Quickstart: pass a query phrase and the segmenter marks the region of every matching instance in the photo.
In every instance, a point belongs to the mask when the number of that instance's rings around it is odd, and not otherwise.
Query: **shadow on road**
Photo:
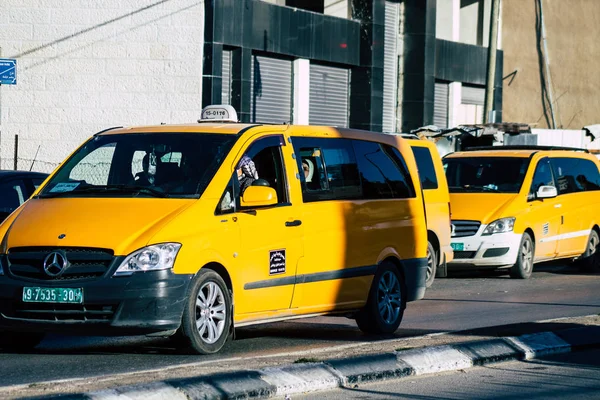
[[[487,278],[510,279],[509,273],[509,269],[485,269],[487,268],[478,269],[463,267],[459,267],[454,269],[449,269],[447,279],[476,279]],[[586,276],[584,275],[598,276],[598,274],[585,272],[582,271],[577,267],[570,263],[567,263],[563,260],[559,260],[535,264],[532,278],[535,278],[535,273],[543,272],[548,273],[562,275],[577,275]]]

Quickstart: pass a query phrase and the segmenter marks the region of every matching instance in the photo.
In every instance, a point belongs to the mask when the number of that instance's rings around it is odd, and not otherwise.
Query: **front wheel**
[[[584,272],[596,272],[600,271],[600,258],[599,253],[600,237],[596,231],[592,230],[589,236],[585,252],[582,255],[580,259],[576,261],[576,265]]]
[[[369,293],[366,305],[356,316],[356,321],[359,328],[365,333],[388,334],[395,332],[398,328],[402,320],[405,307],[404,285],[404,281],[396,266],[388,262],[384,262],[379,267],[374,277]]]
[[[433,283],[435,279],[436,275],[437,267],[438,263],[437,254],[431,242],[428,242],[427,257],[426,287],[429,288]]]
[[[528,279],[531,275],[533,270],[534,250],[534,245],[530,235],[528,233],[524,233],[520,244],[519,251],[517,258],[517,261],[514,265],[510,270],[510,274],[511,278]]]
[[[203,269],[197,275],[192,282],[189,296],[183,313],[182,324],[176,335],[180,337],[178,342],[193,351],[200,354],[212,354],[218,352],[224,345],[228,339],[232,321],[232,302],[229,290],[220,275],[209,269]]]

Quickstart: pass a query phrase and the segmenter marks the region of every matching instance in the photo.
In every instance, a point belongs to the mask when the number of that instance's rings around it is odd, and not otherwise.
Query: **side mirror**
[[[539,187],[538,192],[537,190],[536,197],[537,199],[552,198],[557,197],[558,193],[556,188],[557,187],[544,185],[544,186]]]
[[[270,187],[260,186],[249,186],[245,190],[241,200],[241,206],[251,208],[274,205],[278,203],[276,190]]]

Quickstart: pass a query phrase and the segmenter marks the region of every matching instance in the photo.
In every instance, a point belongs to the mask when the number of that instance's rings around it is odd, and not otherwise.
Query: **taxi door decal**
[[[269,264],[269,275],[281,274],[286,272],[286,252],[285,248],[280,250],[274,250],[270,251]]]

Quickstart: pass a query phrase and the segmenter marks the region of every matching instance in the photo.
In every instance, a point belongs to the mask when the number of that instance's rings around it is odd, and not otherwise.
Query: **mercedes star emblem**
[[[44,260],[44,265],[43,263],[44,270],[48,276],[53,277],[57,277],[61,275],[64,271],[68,265],[68,261],[65,254],[56,251],[49,253]]]

